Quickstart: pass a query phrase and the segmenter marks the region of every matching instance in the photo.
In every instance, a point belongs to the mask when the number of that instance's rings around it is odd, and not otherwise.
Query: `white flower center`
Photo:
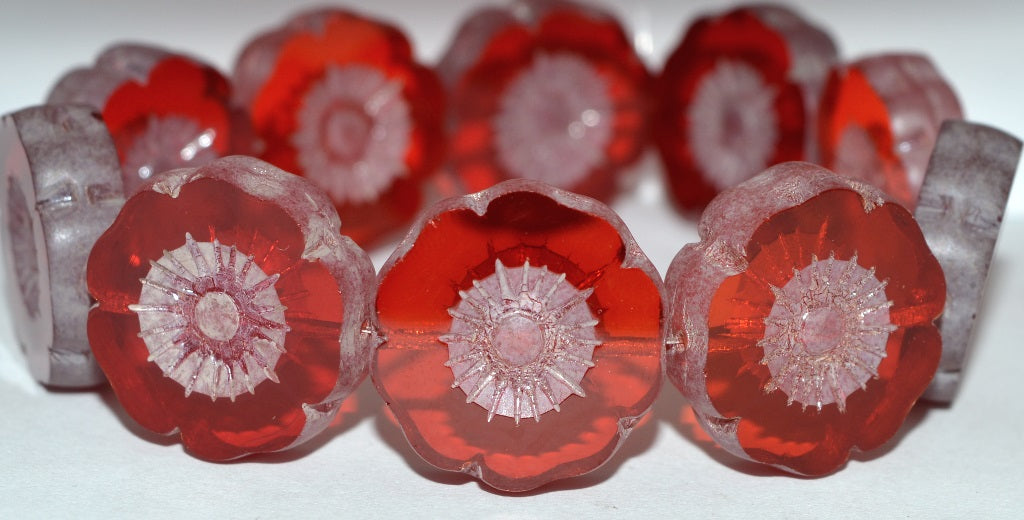
[[[839,345],[843,338],[845,322],[844,318],[835,310],[830,307],[823,307],[808,311],[802,324],[801,335],[806,351],[811,354],[816,355],[824,354]]]
[[[449,359],[445,364],[451,368],[455,379],[452,387],[460,387],[467,395],[466,403],[474,403],[488,410],[488,420],[498,415],[514,418],[517,424],[522,417],[532,417],[539,422],[541,414],[554,410],[571,394],[586,396],[581,384],[585,372],[593,365],[593,350],[600,343],[595,336],[597,322],[586,303],[593,289],[580,290],[565,281],[565,275],[555,275],[545,267],[531,267],[528,261],[521,267],[507,268],[497,260],[495,273],[481,280],[474,280],[472,290],[460,291],[461,301],[448,312],[453,318],[449,333],[439,338],[449,346]]]
[[[775,90],[766,85],[758,71],[745,63],[723,60],[717,63],[714,69],[702,78],[687,113],[688,132],[696,164],[707,181],[720,190],[739,184],[764,169],[773,156],[778,139],[778,122],[774,107]]]
[[[519,366],[526,365],[535,360],[541,355],[544,345],[544,329],[530,317],[517,314],[512,314],[498,322],[492,337],[493,345],[498,356],[510,364]]]
[[[362,112],[361,108],[352,106],[340,106],[330,112],[325,118],[324,131],[325,135],[324,140],[327,150],[337,161],[352,163],[360,159],[370,137],[373,122]]]
[[[238,307],[230,296],[223,292],[215,291],[207,293],[200,298],[195,309],[196,321],[201,332],[211,339],[219,341],[226,341],[234,337],[238,329],[240,319]]]
[[[557,187],[567,188],[581,181],[592,169],[601,165],[606,159],[606,147],[613,135],[614,109],[605,80],[594,67],[577,57],[566,53],[538,55],[528,69],[522,72],[506,90],[500,102],[500,110],[494,120],[495,144],[500,165],[512,176],[540,180]]]
[[[187,117],[175,115],[160,116],[150,115],[146,120],[144,128],[124,152],[124,160],[122,167],[127,192],[134,192],[135,187],[160,172],[188,166],[200,166],[217,158],[218,154],[212,147],[217,132],[212,129],[201,129],[195,121]]]
[[[196,392],[215,398],[227,397],[232,400],[244,392],[254,393],[256,386],[266,380],[279,381],[273,369],[285,349],[285,336],[289,328],[285,323],[284,311],[274,286],[280,275],[268,275],[256,265],[253,257],[241,255],[235,246],[224,246],[217,242],[197,242],[186,233],[185,244],[150,263],[152,268],[143,279],[139,302],[128,307],[139,315],[141,336],[150,353],[149,360],[161,368],[164,374],[183,385],[186,397]]]
[[[765,320],[764,338],[757,343],[765,351],[761,363],[767,365],[772,377],[763,390],[767,392],[782,390],[788,397],[788,403],[799,402],[803,407],[814,406],[819,410],[825,405],[836,403],[840,411],[844,413],[846,399],[851,393],[864,388],[870,379],[877,376],[877,367],[885,356],[889,334],[897,328],[890,322],[888,309],[892,306],[885,293],[886,282],[876,279],[873,268],[866,269],[858,265],[855,254],[849,261],[837,260],[833,256],[820,262],[815,256],[810,265],[794,272],[793,277],[781,288],[771,287],[776,300]]]
[[[880,188],[886,189],[887,181],[885,167],[873,140],[867,129],[855,124],[850,124],[844,129],[839,142],[835,151],[835,172],[853,178]]]
[[[307,91],[298,114],[298,128],[291,140],[297,151],[298,161],[306,176],[323,188],[339,203],[364,203],[373,201],[399,177],[408,174],[405,159],[412,132],[412,124],[409,107],[402,95],[402,83],[388,79],[376,69],[362,65],[333,66],[327,68],[322,79]]]

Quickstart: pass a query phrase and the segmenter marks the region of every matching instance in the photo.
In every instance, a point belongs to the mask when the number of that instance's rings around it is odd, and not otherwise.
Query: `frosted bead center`
[[[503,359],[514,365],[526,365],[538,358],[544,348],[545,338],[543,329],[533,320],[525,316],[514,314],[498,323],[492,341],[496,351]]]
[[[239,327],[240,317],[238,307],[230,296],[223,292],[209,292],[201,297],[195,308],[196,322],[201,332],[210,338],[219,341],[225,341],[233,338]]]

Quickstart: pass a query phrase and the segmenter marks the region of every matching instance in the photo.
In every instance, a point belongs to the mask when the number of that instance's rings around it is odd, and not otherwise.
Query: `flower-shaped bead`
[[[327,9],[299,14],[280,28],[255,37],[244,49],[234,69],[236,101],[248,114],[256,142],[252,143],[252,153],[284,169],[306,177],[328,193],[345,223],[344,232],[360,244],[370,243],[410,222],[420,206],[423,179],[438,168],[444,153],[443,123],[444,97],[440,82],[431,70],[415,62],[409,42],[399,28],[343,10]]]
[[[683,209],[700,210],[719,192],[748,179],[772,164],[790,160],[810,160],[814,159],[813,137],[820,94],[830,68],[837,59],[836,48],[827,34],[783,6],[758,5],[740,7],[718,15],[703,17],[693,23],[666,63],[657,85],[658,110],[654,119],[654,138],[660,152],[674,201]]]
[[[463,23],[437,69],[449,91],[451,140],[450,160],[465,191],[477,191],[509,178],[529,178],[603,200],[614,195],[617,174],[637,157],[645,144],[650,78],[617,20],[609,13],[588,6],[560,0],[518,0],[506,9],[486,8],[475,13]]]
[[[216,69],[195,59],[151,47],[131,44],[121,44],[109,48],[100,54],[93,67],[72,70],[60,79],[50,92],[47,103],[73,103],[84,104],[100,112],[113,138],[120,158],[125,192],[130,195],[156,173],[175,168],[200,166],[228,153],[232,144],[232,115],[229,109],[230,89],[228,82]]]
[[[700,422],[722,447],[738,456],[802,474],[819,475],[834,471],[846,461],[851,449],[871,450],[892,437],[935,373],[941,353],[941,338],[933,322],[943,309],[947,290],[942,271],[910,213],[874,188],[807,163],[783,163],[720,195],[708,207],[700,223],[701,242],[684,246],[672,263],[666,277],[670,303],[668,376],[689,399]]]
[[[366,375],[370,353],[370,338],[362,331],[371,314],[373,269],[366,254],[338,232],[339,221],[328,199],[306,181],[250,157],[226,157],[201,168],[170,171],[129,199],[109,230],[95,243],[87,269],[88,288],[98,303],[89,316],[88,335],[96,358],[128,414],[147,429],[166,435],[180,430],[186,449],[202,459],[221,460],[293,447],[326,428],[344,398]]]
[[[916,207],[918,196],[929,160],[942,122],[948,119],[961,119],[963,114],[955,93],[928,58],[921,55],[890,54],[867,57],[834,69],[830,74],[822,98],[818,133],[822,165],[838,173],[875,185],[890,194],[896,201],[912,210]]]
[[[376,349],[370,375],[419,456],[441,469],[466,472],[501,490],[521,491],[593,470],[609,458],[651,405],[659,390],[663,367],[662,285],[658,274],[612,211],[598,202],[533,181],[515,179],[473,195],[442,201],[421,218],[381,271],[377,310],[386,343]]]

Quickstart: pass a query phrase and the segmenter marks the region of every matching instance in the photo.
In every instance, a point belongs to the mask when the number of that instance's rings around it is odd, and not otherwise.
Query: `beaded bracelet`
[[[89,343],[120,399],[134,419],[157,433],[180,430],[187,448],[201,458],[220,460],[297,445],[323,429],[371,364],[375,383],[421,456],[439,467],[470,473],[499,489],[520,491],[595,468],[606,460],[652,404],[660,385],[666,343],[669,375],[693,403],[699,420],[724,448],[742,457],[806,474],[829,474],[844,462],[851,447],[871,448],[891,437],[940,362],[935,320],[944,306],[943,275],[923,238],[936,247],[950,286],[943,331],[942,373],[929,395],[951,400],[1020,146],[1013,138],[976,125],[938,122],[960,112],[948,89],[920,57],[863,60],[832,73],[820,126],[823,161],[836,166],[876,155],[899,165],[850,165],[848,173],[885,173],[879,183],[916,210],[925,234],[886,194],[805,164],[780,165],[716,199],[702,220],[702,242],[684,249],[667,275],[668,292],[619,219],[600,203],[535,182],[512,183],[444,202],[423,213],[381,272],[377,298],[365,254],[341,235],[331,206],[371,226],[352,237],[369,244],[394,224],[379,217],[382,206],[415,213],[423,180],[440,161],[441,84],[452,92],[450,157],[455,175],[431,189],[466,191],[508,177],[531,177],[607,199],[616,173],[635,158],[642,143],[650,90],[661,104],[691,72],[673,70],[652,87],[641,64],[613,58],[630,46],[612,16],[564,2],[528,2],[511,11],[485,11],[468,20],[439,69],[440,80],[412,61],[404,37],[394,28],[342,11],[315,11],[253,41],[238,61],[233,98],[217,71],[190,59],[143,47],[116,47],[59,82],[49,101],[87,104],[90,108],[53,106],[17,112],[4,120],[9,169],[3,199],[12,296],[21,342],[39,381],[65,387],[98,382],[82,333],[87,295],[71,278],[85,265],[80,256],[110,221],[124,194],[134,194],[91,254]],[[761,89],[737,57],[714,60],[688,48],[689,34],[678,53],[713,61],[689,106],[689,131],[736,105],[717,97],[733,87]],[[739,8],[693,28],[751,24],[797,50],[815,44],[794,14],[782,9]],[[681,137],[706,172],[725,167],[733,185],[776,160],[740,158],[723,167],[699,156],[726,134],[755,135],[767,116],[712,135]],[[889,136],[851,131],[858,123],[875,130],[878,120],[843,108],[845,96],[879,104],[895,129]],[[227,149],[255,154],[303,174],[329,194],[266,163],[239,157],[158,175],[169,167],[203,163]],[[764,441],[767,427],[781,428],[818,447],[796,456]],[[905,245],[913,276],[870,251],[877,236],[891,236],[882,243]],[[346,60],[349,34],[363,34],[367,48],[394,45],[393,55]],[[816,106],[809,79],[797,78],[794,106]],[[195,112],[180,117],[171,95],[191,89]],[[665,157],[677,129],[666,123],[654,128]],[[796,223],[804,212],[819,219],[818,241],[806,242],[815,230]],[[941,136],[926,177],[921,157],[933,148],[927,130]],[[813,149],[812,124],[802,124],[794,142]],[[957,234],[977,238],[977,247],[957,249],[947,243]],[[293,65],[318,45],[338,53]],[[938,102],[919,108],[906,101],[922,90]],[[845,446],[821,432],[842,423]],[[764,312],[733,316],[737,300]],[[965,186],[979,186],[967,172],[992,178],[966,197]],[[481,123],[493,124],[488,143],[478,142]],[[582,36],[610,33],[599,49]],[[844,221],[833,237],[823,222]],[[547,442],[543,458],[525,450]],[[916,130],[901,121],[924,118]]]

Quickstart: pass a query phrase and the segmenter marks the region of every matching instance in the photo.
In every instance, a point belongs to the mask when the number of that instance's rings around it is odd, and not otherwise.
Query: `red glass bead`
[[[533,181],[514,179],[477,194],[440,202],[421,218],[381,271],[377,310],[386,343],[376,349],[370,375],[419,456],[439,468],[468,473],[501,490],[522,491],[593,470],[607,460],[650,407],[660,388],[663,356],[661,279],[615,214],[601,203]]]
[[[835,69],[831,72],[823,95],[819,123],[819,133],[822,164],[835,172],[855,178],[881,188],[910,210],[915,208],[927,165],[943,120],[963,118],[957,95],[925,56],[891,54],[868,57]]]
[[[660,152],[674,201],[684,210],[700,210],[720,191],[746,180],[770,165],[789,160],[813,160],[815,156],[813,133],[820,93],[829,69],[837,58],[836,48],[827,34],[784,7],[762,5],[741,7],[719,15],[702,17],[691,25],[682,41],[671,54],[658,81],[657,94],[659,105],[654,122],[654,138]]]
[[[503,9],[489,8],[476,12],[464,21],[437,69],[449,91],[451,140],[450,160],[465,191],[478,191],[509,178],[528,178],[604,200],[615,194],[617,174],[637,158],[646,142],[650,78],[618,21],[609,13],[590,6],[560,0],[520,0]]]
[[[423,179],[437,169],[443,157],[445,144],[443,134],[444,95],[439,81],[431,70],[415,62],[409,42],[399,28],[343,10],[327,9],[300,14],[281,27],[256,37],[245,47],[235,67],[236,101],[247,111],[256,139],[250,152],[286,170],[305,176],[328,193],[345,224],[343,232],[362,245],[378,241],[411,221],[421,205]]]
[[[228,82],[216,69],[195,59],[146,46],[121,44],[111,47],[100,54],[93,67],[76,69],[63,76],[52,89],[47,101],[51,104],[68,103],[85,104],[100,112],[114,140],[121,163],[125,193],[134,194],[154,174],[174,168],[201,166],[229,152],[232,141],[232,115],[229,109],[230,88]]]
[[[327,198],[304,180],[250,157],[228,157],[201,168],[170,171],[129,199],[113,224],[93,247],[87,270],[88,288],[98,304],[89,315],[88,336],[95,356],[126,411],[145,428],[165,435],[178,431],[187,450],[203,459],[226,460],[252,453],[283,450],[305,441],[329,425],[343,398],[354,389],[366,373],[370,352],[369,340],[361,331],[372,301],[373,269],[365,253],[337,232],[340,224]]]
[[[942,312],[947,293],[943,273],[910,213],[874,188],[807,163],[783,163],[722,194],[709,205],[701,221],[701,243],[684,246],[672,263],[666,277],[670,308],[668,376],[690,400],[701,423],[722,447],[738,456],[805,475],[823,475],[837,470],[847,459],[851,449],[874,449],[893,436],[935,373],[943,345],[933,320]]]

